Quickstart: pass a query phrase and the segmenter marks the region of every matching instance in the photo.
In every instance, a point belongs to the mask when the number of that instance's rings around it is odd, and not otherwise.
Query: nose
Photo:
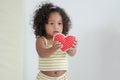
[[[58,24],[55,24],[54,27],[54,29],[58,29],[59,28]]]

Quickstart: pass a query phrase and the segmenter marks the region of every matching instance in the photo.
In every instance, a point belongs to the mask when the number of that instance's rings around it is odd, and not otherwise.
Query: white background
[[[120,80],[120,76],[119,78],[120,72],[120,0],[50,0],[50,1],[63,8],[64,8],[69,15],[72,21],[72,29],[71,29],[69,34],[75,35],[77,38],[78,42],[78,46],[76,56],[72,57],[69,57],[69,69],[68,73],[69,77],[69,80]],[[38,72],[38,59],[37,54],[35,48],[35,37],[33,33],[32,26],[33,14],[38,5],[41,4],[41,1],[47,1],[45,0],[25,0],[25,21],[26,25],[25,32],[26,30],[25,36],[25,55],[24,59],[25,61],[24,65],[25,65],[24,69],[25,73],[24,76],[24,80],[35,80],[36,76]]]
[[[25,28],[24,21],[25,20],[24,15],[24,5],[23,7],[24,3],[23,0],[0,0],[0,80],[23,80],[23,56],[25,55],[23,55],[25,47],[24,49],[24,34],[25,36],[24,32]]]

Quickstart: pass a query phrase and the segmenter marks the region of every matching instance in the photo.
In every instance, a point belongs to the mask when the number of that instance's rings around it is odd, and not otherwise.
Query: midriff
[[[41,71],[42,73],[48,76],[54,77],[58,77],[65,73],[67,71],[65,70],[58,70],[56,71]]]

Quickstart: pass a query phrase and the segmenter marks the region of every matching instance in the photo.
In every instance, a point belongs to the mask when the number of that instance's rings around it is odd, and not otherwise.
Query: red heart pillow
[[[75,36],[69,35],[70,36],[66,36],[60,33],[56,33],[58,34],[55,34],[53,39],[54,41],[58,41],[61,42],[62,46],[61,50],[64,51],[65,51],[73,46],[74,42],[76,41]]]

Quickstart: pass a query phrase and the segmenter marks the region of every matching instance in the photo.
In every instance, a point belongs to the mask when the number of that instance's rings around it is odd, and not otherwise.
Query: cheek
[[[63,31],[63,26],[61,26],[60,30]]]
[[[50,28],[46,27],[45,28],[46,33],[49,33],[49,29]]]
[[[48,27],[47,25],[45,28],[46,31],[49,31],[50,29],[49,25]]]
[[[54,31],[53,30],[52,28],[49,27],[51,26],[47,27],[46,28],[46,33],[50,33]]]

